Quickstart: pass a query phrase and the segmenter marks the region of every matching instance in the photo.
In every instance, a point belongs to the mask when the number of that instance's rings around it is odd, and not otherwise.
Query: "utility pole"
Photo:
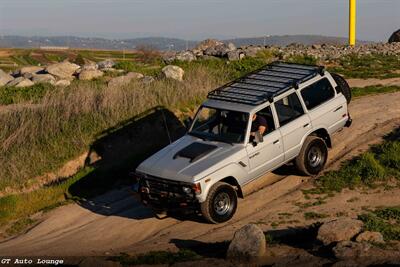
[[[356,42],[356,0],[349,0],[349,45],[351,46],[355,46]]]

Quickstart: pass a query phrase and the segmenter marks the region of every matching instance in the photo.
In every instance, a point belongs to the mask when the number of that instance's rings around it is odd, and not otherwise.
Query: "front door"
[[[279,130],[277,130],[275,124],[271,110],[271,106],[269,106],[258,112],[257,111],[257,116],[262,116],[267,123],[266,131],[263,134],[263,142],[256,144],[249,142],[246,148],[249,159],[250,169],[250,174],[248,178],[248,182],[262,175],[266,172],[281,164],[284,160],[283,145],[282,138]]]

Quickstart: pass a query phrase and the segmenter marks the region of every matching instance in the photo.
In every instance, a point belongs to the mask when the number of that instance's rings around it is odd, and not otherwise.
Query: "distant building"
[[[66,46],[40,46],[40,49],[45,50],[67,50],[70,48]]]

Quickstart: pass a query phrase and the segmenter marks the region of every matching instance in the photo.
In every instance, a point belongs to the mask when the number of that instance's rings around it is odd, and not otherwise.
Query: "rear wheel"
[[[204,218],[211,223],[220,223],[225,222],[231,219],[236,212],[237,204],[237,194],[234,188],[230,185],[226,183],[222,182],[218,182],[211,188],[208,194],[207,198],[205,202],[201,203],[201,211]]]
[[[328,150],[326,144],[323,139],[316,136],[308,136],[305,141],[301,150],[295,161],[296,166],[303,174],[308,175],[315,175],[319,173],[324,167],[327,160],[328,154]]]
[[[330,74],[335,81],[338,86],[340,92],[344,95],[346,99],[348,104],[351,102],[352,95],[351,93],[351,89],[346,80],[341,76],[335,73]]]

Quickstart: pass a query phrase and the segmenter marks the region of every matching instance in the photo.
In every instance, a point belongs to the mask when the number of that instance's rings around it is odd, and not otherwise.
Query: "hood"
[[[185,182],[193,182],[199,179],[203,176],[213,172],[221,167],[222,161],[226,162],[227,158],[241,150],[242,145],[238,144],[233,145],[217,142],[205,141],[189,135],[185,135],[185,136],[154,154],[139,165],[137,171],[150,175],[162,178]]]

